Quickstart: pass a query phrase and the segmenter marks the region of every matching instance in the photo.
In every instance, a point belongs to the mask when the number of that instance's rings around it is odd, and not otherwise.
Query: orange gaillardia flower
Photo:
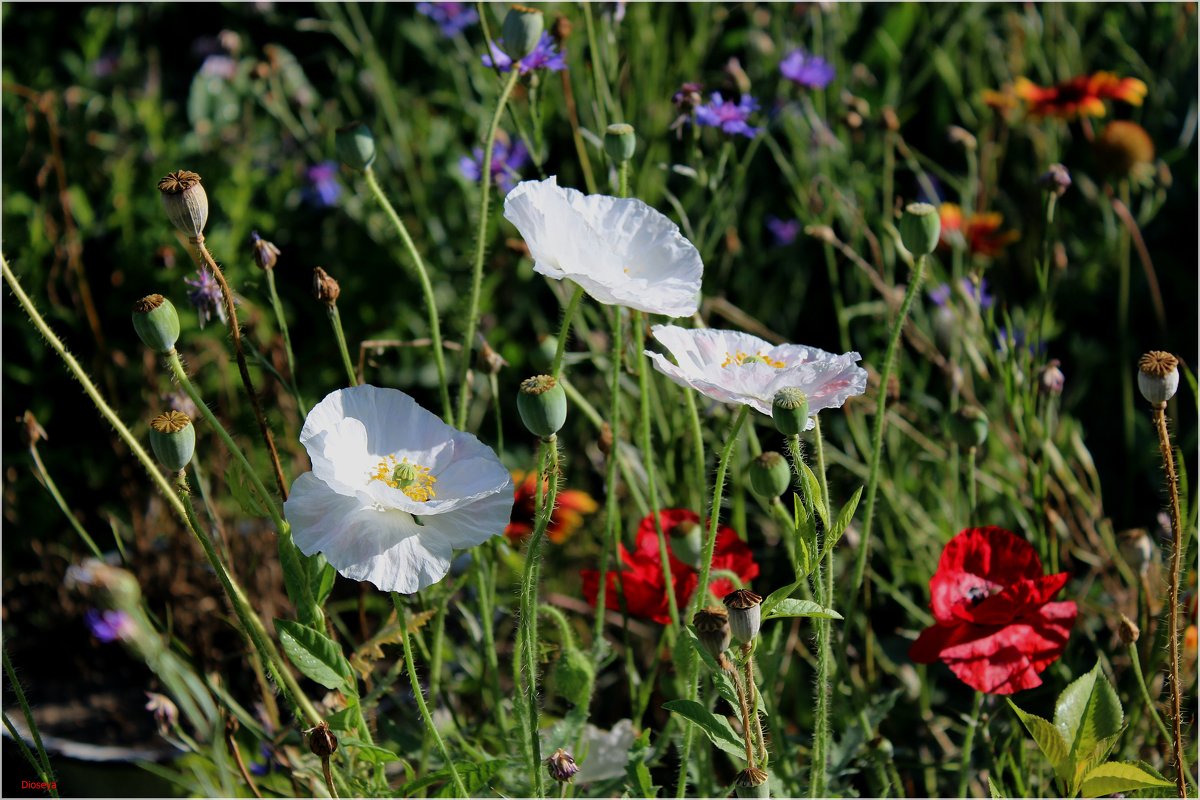
[[[548,539],[555,544],[563,543],[582,523],[584,515],[594,513],[598,508],[598,504],[587,492],[576,490],[558,491],[556,507],[552,513],[547,532]],[[516,470],[512,474],[515,487],[514,502],[511,519],[504,532],[510,541],[515,545],[531,534],[535,526],[537,489],[535,473]]]
[[[1118,100],[1140,107],[1147,93],[1145,82],[1135,78],[1121,78],[1110,72],[1098,72],[1090,75],[1079,76],[1048,87],[1040,87],[1025,78],[1019,78],[1013,87],[1016,93],[1027,105],[1031,113],[1036,116],[1050,116],[1066,119],[1073,119],[1077,117],[1103,117],[1106,113],[1104,99]]]
[[[958,205],[951,203],[943,203],[938,207],[941,223],[941,244],[948,246],[960,241],[966,245],[970,253],[990,257],[996,256],[1009,244],[1019,239],[1019,233],[1013,230],[1001,231],[1004,216],[998,212],[989,212],[966,215]]]

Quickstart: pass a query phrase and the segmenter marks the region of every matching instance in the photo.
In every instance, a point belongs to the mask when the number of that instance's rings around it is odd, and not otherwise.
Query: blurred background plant
[[[703,321],[779,340],[862,353],[875,386],[824,423],[833,497],[843,499],[866,480],[879,364],[908,271],[894,228],[900,207],[917,199],[940,205],[945,236],[903,336],[890,398],[873,548],[858,614],[841,624],[838,707],[856,726],[835,733],[830,792],[879,792],[878,754],[891,751],[905,793],[950,793],[959,777],[934,768],[957,757],[971,692],[943,674],[907,661],[906,646],[926,623],[928,581],[945,540],[966,525],[965,452],[953,435],[952,414],[965,405],[982,407],[991,423],[978,455],[979,506],[972,520],[1026,532],[1047,562],[1070,572],[1081,615],[1066,655],[1021,705],[1044,710],[1071,677],[1108,658],[1128,713],[1123,757],[1165,763],[1116,634],[1121,611],[1140,624],[1147,679],[1159,676],[1162,481],[1152,422],[1131,389],[1137,354],[1156,348],[1179,355],[1185,385],[1171,406],[1191,549],[1195,539],[1197,287],[1196,5],[636,4],[542,5],[565,71],[539,70],[518,86],[502,122],[496,186],[558,174],[559,184],[614,194],[618,187],[601,142],[607,123],[629,121],[639,134],[630,192],[673,217],[705,259]],[[360,380],[405,389],[429,409],[439,405],[424,304],[392,225],[356,173],[337,167],[333,131],[356,118],[372,126],[379,154],[373,168],[430,266],[448,348],[462,337],[477,209],[478,149],[500,90],[473,7],[254,3],[196,9],[181,5],[3,6],[3,218],[6,256],[50,321],[141,438],[153,413],[184,402],[128,325],[131,302],[152,291],[173,298],[184,320],[180,348],[217,415],[247,442],[256,426],[229,358],[225,327],[187,304],[202,277],[192,251],[164,220],[154,183],[174,168],[200,172],[212,206],[206,242],[235,286],[257,381],[289,477],[308,468],[297,438],[304,411],[346,380],[336,344],[311,293],[312,268],[321,265],[339,282],[341,318]],[[169,689],[182,664],[244,699],[254,677],[228,672],[246,656],[203,558],[23,315],[10,303],[4,316],[4,641],[50,736],[111,747],[110,759],[170,758],[142,692]],[[488,241],[481,333],[507,365],[498,375],[502,428],[497,432],[486,379],[479,373],[467,428],[496,443],[514,470],[534,460],[514,409],[516,381],[548,367],[565,289],[535,277],[522,241],[496,214]],[[228,454],[203,430],[199,446],[223,546],[257,608],[268,618],[289,616],[266,524],[241,513],[225,487]],[[66,572],[90,551],[80,530],[140,584],[139,638],[155,633],[169,661],[108,643]],[[548,547],[543,598],[565,610],[582,637],[590,625],[576,575],[594,565],[602,524],[598,514],[571,521],[574,532]],[[439,703],[476,734],[488,723],[453,698],[489,679],[469,612],[445,612],[434,630],[448,639]],[[695,485],[685,419],[675,387],[656,379],[664,506],[702,507],[705,487]],[[1039,88],[1103,71],[1146,83],[1140,105],[1106,95],[1104,117],[1033,114],[1026,79]],[[565,364],[578,398],[606,408],[605,330],[602,310],[587,302]],[[209,746],[162,770],[146,792],[230,793],[221,732],[209,732]],[[574,412],[560,438],[571,443],[564,488],[602,496],[601,417]],[[1024,732],[1000,705],[986,705],[990,775],[1022,776],[1029,792],[1054,793],[1046,775],[1022,772]],[[328,609],[346,643],[361,643],[391,610],[386,597],[339,581]],[[776,735],[804,741],[811,726],[812,654],[802,645],[773,715],[789,722]],[[729,520],[766,564],[780,531],[734,469]],[[596,677],[616,697],[628,689],[621,669],[646,669],[657,636],[631,623],[623,643],[635,653]],[[289,326],[293,366],[249,239],[255,230],[280,249],[273,275]],[[411,695],[399,694],[378,738],[416,762],[421,737],[398,730],[416,714]],[[632,545],[642,492],[636,451],[630,456],[623,540]],[[660,730],[669,715],[646,695],[634,725]],[[593,724],[613,729],[630,702],[613,700],[594,710]],[[1067,166],[1071,186],[1059,195],[1039,181],[1055,162]],[[726,412],[705,408],[712,453]],[[1192,629],[1186,688],[1194,699],[1196,628]],[[40,422],[45,441],[31,446],[23,409]],[[501,7],[476,10],[498,36]],[[1195,570],[1183,588],[1194,625]],[[784,573],[757,578],[768,589],[789,582]],[[74,519],[68,520],[48,490],[53,482]],[[436,600],[447,604],[460,584],[450,580]],[[515,552],[496,544],[509,568]]]

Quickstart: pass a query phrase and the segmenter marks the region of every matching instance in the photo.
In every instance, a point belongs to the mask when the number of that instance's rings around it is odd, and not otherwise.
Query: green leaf
[[[791,598],[786,598],[776,603],[769,614],[764,613],[763,620],[791,617],[807,617],[840,620],[844,618],[837,612],[832,609],[823,607],[815,602]]]
[[[358,705],[357,701],[353,701],[344,708],[328,716],[325,720],[331,729],[338,731],[347,731],[353,729],[356,725],[358,721],[357,710],[358,712]]]
[[[792,592],[800,586],[800,582],[795,582],[778,589],[773,592],[764,599],[761,605],[761,612],[764,618],[769,617],[773,608],[779,603],[785,599],[789,598]]]
[[[492,779],[496,777],[506,764],[506,759],[492,759],[481,763],[469,762],[456,762],[455,767],[467,791],[467,796],[481,796]],[[452,779],[449,779],[449,771],[445,770],[448,780],[435,792],[434,797],[457,797],[457,791]]]
[[[733,756],[744,758],[746,753],[743,741],[724,717],[718,717],[698,702],[684,699],[679,699],[665,702],[662,707],[699,726],[714,745]]]
[[[1111,750],[1115,745],[1121,734],[1116,733],[1099,741],[1089,753],[1076,755],[1070,765],[1072,771],[1069,776],[1068,787],[1071,794],[1077,794],[1085,776],[1098,766],[1103,763]]]
[[[323,634],[294,621],[276,619],[275,623],[284,650],[292,664],[307,677],[331,690],[340,689],[356,695],[357,689],[351,668],[338,646]]]
[[[998,786],[993,777],[989,775],[988,780],[988,784],[989,794],[992,800],[1002,800],[1005,796],[1000,786]]]
[[[224,475],[227,486],[244,513],[251,516],[262,518],[270,516],[267,504],[273,502],[270,498],[262,498],[253,483],[248,477],[240,459],[233,459],[225,471]]]
[[[1128,762],[1112,762],[1097,766],[1087,774],[1082,781],[1081,792],[1084,797],[1092,798],[1141,789],[1164,787],[1174,787],[1172,783],[1144,764]]]
[[[891,6],[882,23],[875,31],[875,35],[862,60],[876,70],[893,66],[899,64],[903,56],[904,49],[916,26],[918,20],[924,12],[920,3],[903,3]]]
[[[811,504],[820,517],[824,530],[829,530],[829,523],[818,480],[816,476],[804,461],[800,461],[806,496],[811,497]]]
[[[322,606],[327,600],[333,589],[337,573],[335,569],[321,557],[313,557],[313,562],[320,565],[314,577],[312,588],[315,602],[318,606]]]
[[[821,559],[839,542],[853,518],[862,495],[863,487],[860,486],[846,503],[842,507],[833,526],[826,535],[821,554]]]
[[[344,736],[339,739],[339,746],[355,748],[356,754],[360,757],[377,764],[382,764],[402,760],[399,755],[387,749],[361,740],[356,737]]]
[[[1123,711],[1117,694],[1103,673],[1098,660],[1093,669],[1070,684],[1059,696],[1055,709],[1054,724],[1068,746],[1068,756],[1073,766],[1090,755],[1099,743],[1119,733],[1123,722]]]
[[[652,784],[652,777],[645,760],[650,754],[649,731],[645,730],[635,741],[629,752],[626,767],[626,774],[633,796],[643,798],[652,798],[657,797],[659,787]]]
[[[1068,746],[1057,728],[1048,721],[1038,716],[1025,712],[1008,698],[1009,705],[1038,745],[1040,749],[1058,774],[1061,765],[1065,765],[1068,754]]]

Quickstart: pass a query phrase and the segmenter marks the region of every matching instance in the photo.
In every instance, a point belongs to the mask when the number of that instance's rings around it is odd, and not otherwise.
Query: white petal
[[[435,535],[446,541],[455,549],[466,549],[483,543],[493,536],[502,534],[511,517],[513,506],[513,491],[510,484],[504,491],[491,494],[466,506],[435,515],[419,517],[424,526],[421,531],[422,537]]]

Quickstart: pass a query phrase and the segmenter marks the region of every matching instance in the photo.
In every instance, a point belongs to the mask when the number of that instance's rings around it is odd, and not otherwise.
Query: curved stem
[[[508,99],[519,78],[519,70],[513,68],[504,84],[487,133],[481,172],[481,189],[476,246],[473,260],[472,281],[467,317],[467,327],[462,343],[462,353],[459,370],[459,390],[457,416],[457,427],[465,430],[469,393],[468,378],[478,319],[489,214],[489,199],[492,181],[491,168],[495,141],[499,123]]]
[[[277,292],[273,268],[265,270],[267,278],[268,292],[284,344],[287,361],[292,393],[297,403],[302,416],[307,417],[308,409],[301,396],[298,388],[294,355],[290,337],[290,333],[283,307]]]
[[[560,375],[562,362],[564,357],[566,342],[569,337],[570,327],[584,294],[583,288],[577,285],[564,312],[556,347],[551,373],[556,379]]]
[[[73,528],[87,546],[91,553],[98,559],[103,560],[103,554],[86,530],[72,512],[42,462],[35,443],[31,443],[29,449],[38,475],[58,506]]]
[[[329,303],[327,307],[327,314],[331,324],[347,376],[350,387],[358,385],[357,376],[349,352],[342,324],[340,318],[340,313],[335,303]],[[440,352],[440,348],[435,338],[435,352]]]
[[[40,767],[43,772],[43,782],[50,786],[56,783],[53,769],[51,765],[38,728],[33,717],[32,711],[12,665],[5,646],[0,651],[3,661],[3,667],[26,721],[29,732],[37,751]],[[9,732],[14,734],[13,739],[23,744],[23,740],[13,731]],[[49,789],[52,796],[58,797],[57,789]],[[7,715],[4,720],[8,722]]]
[[[443,350],[439,317],[434,293],[427,269],[423,260],[402,220],[380,187],[373,168],[368,166],[365,171],[365,178],[370,190],[383,209],[399,235],[413,263],[413,267],[422,289],[427,310],[433,354],[438,377],[444,419],[448,422],[452,422],[450,395]]]

